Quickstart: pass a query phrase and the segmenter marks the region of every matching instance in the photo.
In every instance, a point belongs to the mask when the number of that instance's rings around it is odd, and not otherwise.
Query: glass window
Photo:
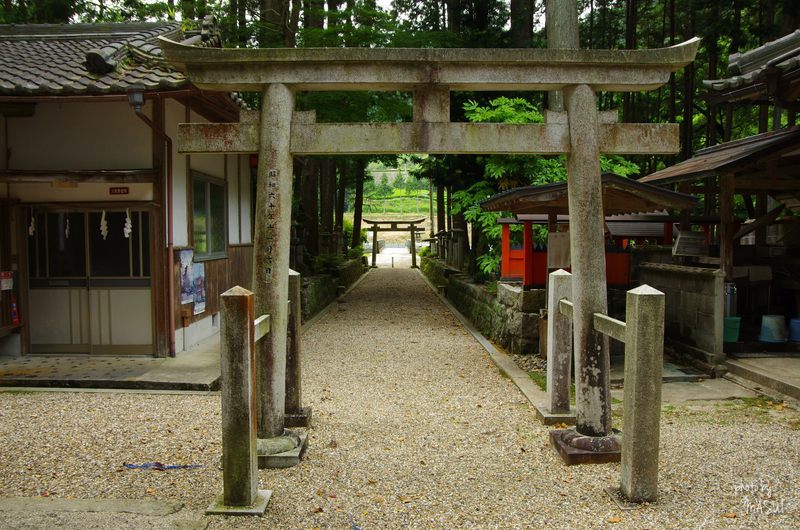
[[[47,213],[46,218],[47,260],[49,277],[86,277],[85,232],[85,214],[79,213],[58,212],[60,213]]]
[[[195,259],[222,257],[226,256],[227,242],[226,188],[224,182],[195,173],[193,173],[192,183],[193,213],[193,242]]]
[[[131,276],[130,239],[124,237],[123,230],[126,216],[125,212],[116,212],[106,211],[107,234],[104,239],[100,230],[102,212],[90,212],[89,217],[90,221],[89,228],[91,276],[96,277],[126,277]]]

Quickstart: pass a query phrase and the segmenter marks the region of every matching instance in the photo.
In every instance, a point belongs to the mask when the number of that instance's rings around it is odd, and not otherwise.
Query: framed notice
[[[193,313],[196,315],[204,312],[206,304],[206,295],[205,278],[204,263],[194,263],[193,266],[194,300],[194,306]]]
[[[9,291],[13,289],[13,271],[0,271],[0,291]]]
[[[193,250],[189,249],[190,250],[181,250],[179,255],[180,261],[180,274],[181,304],[188,304],[194,301],[193,261]]]

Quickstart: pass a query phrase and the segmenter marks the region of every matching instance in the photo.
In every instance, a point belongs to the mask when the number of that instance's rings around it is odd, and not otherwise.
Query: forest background
[[[434,1],[316,0],[143,1],[139,0],[2,0],[0,23],[91,23],[176,19],[188,30],[206,15],[215,15],[226,47],[547,47],[545,12],[560,0],[438,0]],[[682,152],[674,156],[604,157],[602,169],[637,178],[691,156],[698,149],[796,122],[793,113],[770,113],[754,105],[736,106],[728,117],[724,109],[711,107],[703,96],[702,80],[726,77],[728,55],[748,50],[800,28],[800,0],[578,0],[580,47],[588,49],[630,49],[668,47],[698,35],[702,40],[696,61],[673,75],[666,86],[648,93],[599,93],[598,102],[600,109],[619,109],[621,122],[680,123]],[[403,183],[401,195],[415,196],[430,186],[436,202],[436,231],[447,226],[444,203],[451,202],[452,227],[470,230],[472,269],[492,274],[497,265],[499,226],[495,223],[498,214],[483,212],[476,204],[497,191],[517,186],[552,182],[565,179],[562,157],[458,156],[447,155],[398,160],[393,157],[358,157],[297,160],[298,188],[313,182],[314,190],[298,189],[297,196],[320,200],[316,213],[299,208],[298,219],[312,232],[342,230],[343,219],[335,204],[353,203],[358,228],[365,192],[374,198],[398,193],[384,182],[372,178],[366,168],[406,166],[420,183]],[[317,110],[318,121],[352,122],[405,121],[411,120],[411,95],[407,93],[336,92],[297,95],[298,110]],[[548,100],[545,93],[455,93],[451,93],[451,121],[497,121],[522,123],[540,121]],[[318,255],[333,250],[319,245],[319,232],[306,243],[310,253]],[[359,230],[347,241],[354,247],[360,244]],[[258,107],[257,93],[246,96],[252,107]],[[726,118],[733,126],[724,128]]]

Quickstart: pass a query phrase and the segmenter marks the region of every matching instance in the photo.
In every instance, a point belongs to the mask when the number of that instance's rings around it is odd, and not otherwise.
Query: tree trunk
[[[320,170],[319,159],[312,157],[307,159],[302,176],[302,205],[304,212],[304,220],[306,239],[306,247],[309,253],[313,256],[319,255],[319,205],[318,201],[319,183],[319,174]]]
[[[287,25],[288,9],[288,0],[261,0],[260,11],[259,44],[261,48],[278,47],[283,47],[285,44],[285,37]]]
[[[336,173],[335,160],[331,158],[325,158],[321,160],[320,177],[320,235],[322,243],[320,246],[320,252],[325,254],[334,252],[331,243],[331,239],[333,235],[333,226],[334,206],[336,186]]]
[[[447,14],[447,28],[449,32],[458,33],[461,29],[461,16],[460,12],[461,4],[461,0],[446,0]]]
[[[246,47],[248,42],[249,32],[247,24],[247,4],[246,0],[239,0],[237,8],[237,20],[238,18],[236,40],[239,47]]]
[[[511,0],[510,4],[511,18],[511,46],[517,48],[526,48],[531,47],[533,34],[533,0]]]
[[[365,175],[365,169],[366,165],[364,159],[357,159],[355,165],[355,176],[354,174],[355,194],[354,212],[353,223],[353,232],[351,240],[351,248],[362,245],[360,235],[362,220],[364,183]]]
[[[447,229],[446,217],[447,213],[445,202],[445,187],[441,184],[437,184],[436,189],[436,228],[437,232]]]
[[[345,203],[345,196],[348,180],[348,164],[346,159],[340,159],[337,164],[339,171],[338,185],[336,195],[335,218],[335,228],[337,247],[340,247],[339,243],[344,246],[343,227]],[[342,252],[344,248],[335,248],[335,252]]]
[[[324,25],[323,13],[324,9],[324,0],[304,0],[303,6],[304,26],[305,29],[322,29]]]
[[[625,49],[636,49],[636,29],[638,21],[637,10],[637,4],[636,0],[627,0],[626,6],[625,41]],[[634,95],[629,92],[624,92],[622,96],[623,102],[623,114],[622,121],[631,123],[635,121],[633,116],[634,106]]]
[[[299,19],[302,1],[300,0],[291,0],[291,9],[288,18],[284,36],[284,43],[286,47],[296,47],[296,38],[299,25]]]
[[[684,99],[683,112],[682,135],[682,159],[685,160],[692,157],[693,149],[693,113],[695,82],[695,70],[694,63],[691,63],[684,68]],[[693,3],[689,9],[688,39],[694,34],[695,30],[695,11]]]

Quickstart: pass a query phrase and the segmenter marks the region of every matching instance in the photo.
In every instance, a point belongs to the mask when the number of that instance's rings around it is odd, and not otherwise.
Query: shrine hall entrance
[[[150,221],[148,210],[116,207],[103,209],[31,208],[26,210],[30,333],[30,353],[68,354],[153,355],[154,336],[151,273]]]

